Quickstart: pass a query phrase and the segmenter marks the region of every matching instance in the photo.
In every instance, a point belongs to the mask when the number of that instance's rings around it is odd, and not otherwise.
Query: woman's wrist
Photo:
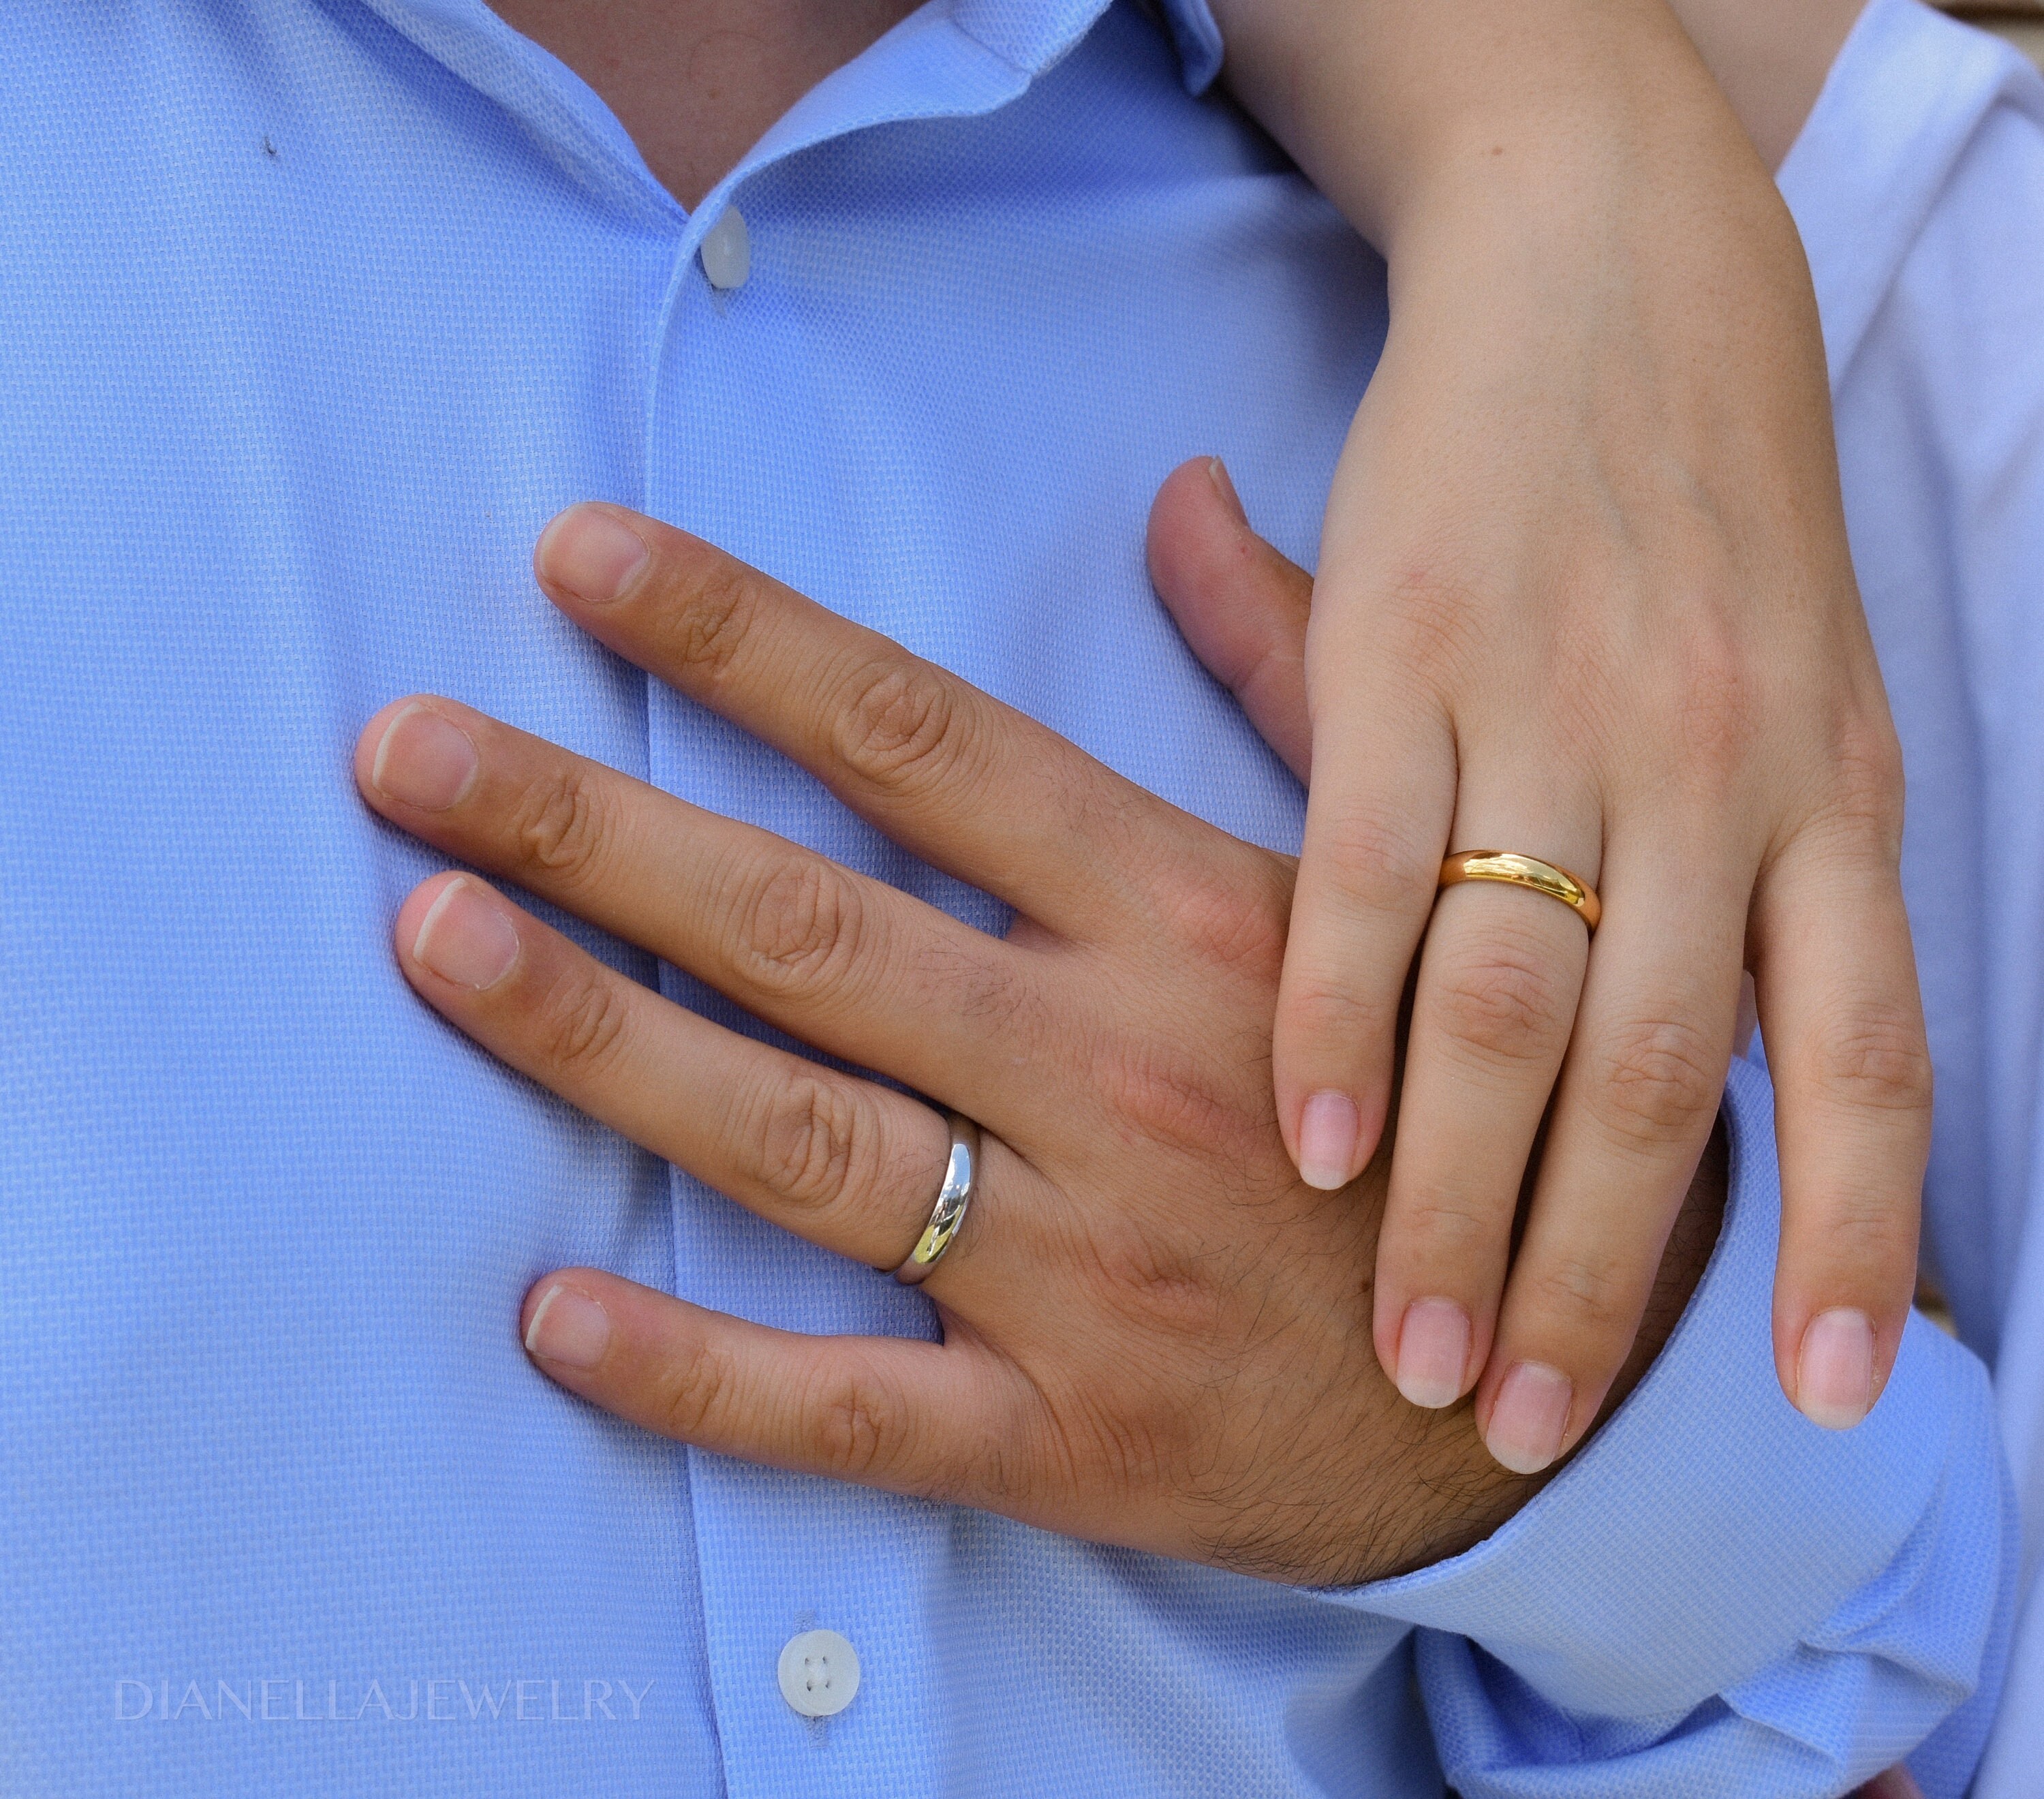
[[[1768,188],[1767,172],[1678,21],[1662,0],[1381,0],[1358,6],[1333,0],[1213,0],[1228,50],[1224,76],[1230,87],[1358,229],[1391,257],[1414,226],[1463,209],[1481,215],[1508,206],[1551,219],[1608,217],[1615,198],[1637,193],[1642,178],[1676,176],[1677,187]]]

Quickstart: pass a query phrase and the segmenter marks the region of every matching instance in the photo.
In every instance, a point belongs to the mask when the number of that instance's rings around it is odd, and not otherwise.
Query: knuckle
[[[1869,833],[1891,858],[1899,858],[1904,811],[1904,776],[1900,741],[1892,727],[1884,720],[1854,719],[1840,728],[1832,748],[1830,764],[1833,790],[1829,810],[1835,820]]]
[[[601,782],[580,764],[571,763],[528,784],[520,796],[513,813],[513,832],[521,867],[528,872],[544,874],[549,887],[578,889],[594,881],[607,854],[613,826]]]
[[[1467,1274],[1476,1256],[1493,1251],[1508,1233],[1513,1209],[1509,1202],[1501,1211],[1470,1195],[1436,1191],[1416,1195],[1399,1194],[1395,1239],[1387,1236],[1386,1247],[1403,1263],[1442,1263],[1459,1274]]]
[[[1876,869],[1891,878],[1900,865],[1904,820],[1905,782],[1900,741],[1886,716],[1858,712],[1833,723],[1823,741],[1820,763],[1803,792],[1804,804],[1788,818],[1785,838],[1813,848],[1835,867],[1848,871]]]
[[[1290,868],[1278,859],[1258,851],[1246,863],[1231,858],[1230,866],[1217,871],[1209,863],[1167,886],[1164,905],[1167,926],[1200,965],[1235,972],[1265,983],[1278,978],[1284,964],[1293,888]]]
[[[711,546],[701,544],[682,549],[667,588],[675,601],[669,617],[672,652],[678,664],[713,686],[727,677],[752,632],[759,613],[758,588],[751,571]]]
[[[1377,922],[1384,914],[1409,914],[1435,892],[1440,867],[1438,846],[1416,834],[1414,816],[1393,816],[1367,803],[1354,803],[1339,810],[1316,839],[1314,850],[1323,860],[1316,884],[1328,894],[1339,913],[1359,922]]]
[[[1552,954],[1530,940],[1493,933],[1479,943],[1450,952],[1424,997],[1451,1043],[1486,1061],[1516,1066],[1552,1057],[1572,1014],[1571,998]]]
[[[1097,1276],[1116,1309],[1140,1327],[1161,1335],[1212,1343],[1221,1323],[1224,1305],[1216,1282],[1216,1270],[1197,1249],[1170,1251],[1148,1232],[1132,1227],[1095,1240],[1091,1248]]]
[[[1376,1042],[1396,1023],[1397,995],[1389,996],[1389,1003],[1373,1001],[1351,986],[1336,985],[1332,978],[1310,973],[1285,986],[1282,996],[1285,1032],[1288,1039],[1316,1045],[1338,1046],[1345,1051]]]
[[[1664,1018],[1626,1020],[1604,1036],[1591,1059],[1589,1089],[1594,1114],[1612,1137],[1637,1147],[1658,1148],[1693,1135],[1716,1113],[1722,1090],[1723,1055],[1701,1030],[1687,1021]]]
[[[800,1209],[813,1211],[828,1210],[859,1188],[872,1171],[874,1129],[867,1109],[849,1087],[827,1078],[798,1074],[770,1094],[759,1113],[755,1159],[763,1179],[771,1191]]]
[[[1162,1044],[1140,1040],[1103,1044],[1097,1084],[1109,1113],[1122,1128],[1140,1139],[1209,1155],[1221,1154],[1239,1167],[1254,1165],[1254,1151],[1275,1114],[1274,1100],[1254,1111],[1220,1090],[1190,1055]],[[1267,1045],[1261,1055],[1261,1078],[1248,1089],[1260,1097],[1270,1090]]]
[[[1543,1264],[1534,1272],[1527,1295],[1532,1310],[1550,1328],[1559,1328],[1589,1340],[1575,1343],[1577,1364],[1585,1359],[1584,1351],[1599,1355],[1612,1338],[1627,1333],[1638,1309],[1635,1284],[1615,1263],[1584,1255],[1569,1255]]]
[[[1440,560],[1408,563],[1387,584],[1381,613],[1385,620],[1381,652],[1395,668],[1434,682],[1450,679],[1473,659],[1481,648],[1489,610],[1473,586],[1452,575]]]
[[[1934,1082],[1932,1066],[1920,1018],[1904,1009],[1868,1001],[1829,1019],[1818,1036],[1815,1067],[1820,1089],[1835,1101],[1857,1108],[1885,1113],[1927,1113],[1931,1105]]]
[[[763,986],[782,990],[799,988],[813,990],[831,985],[858,957],[863,926],[860,902],[855,884],[820,858],[796,854],[786,856],[763,872],[745,895],[740,936],[752,976]]]
[[[728,1441],[735,1430],[759,1436],[759,1418],[746,1416],[748,1385],[729,1347],[707,1335],[690,1331],[664,1346],[655,1378],[651,1425],[665,1437],[675,1437],[684,1443]]]
[[[914,1487],[920,1496],[938,1503],[973,1506],[979,1509],[1012,1510],[1038,1486],[1038,1436],[1021,1406],[1002,1406],[1002,1416],[976,1443],[967,1445],[955,1466],[940,1463],[927,1470]]]
[[[542,1001],[537,1021],[542,1052],[550,1067],[562,1074],[587,1078],[601,1074],[617,1062],[627,1033],[629,1013],[626,998],[619,985],[604,971],[586,967],[554,983]]]
[[[678,1347],[661,1367],[657,1403],[654,1409],[657,1428],[666,1436],[683,1441],[696,1441],[713,1431],[733,1382],[734,1372],[727,1356],[706,1343],[696,1341]]]
[[[862,671],[833,725],[835,753],[851,772],[878,787],[896,789],[945,780],[957,758],[961,731],[959,697],[948,682],[924,665],[890,661]]]
[[[1124,1356],[1108,1381],[1061,1380],[1051,1389],[1040,1440],[1043,1462],[1067,1490],[1116,1495],[1155,1490],[1185,1469],[1188,1450],[1197,1451],[1201,1417],[1211,1424],[1215,1397],[1229,1383],[1229,1372],[1216,1370],[1210,1383],[1196,1386],[1159,1373],[1153,1365],[1170,1352],[1162,1349],[1151,1355]]]
[[[813,1446],[823,1470],[838,1478],[855,1481],[873,1477],[899,1456],[905,1421],[899,1397],[890,1384],[876,1377],[856,1355],[818,1371],[803,1409],[812,1429]]]
[[[1826,1269],[1834,1274],[1853,1274],[1875,1286],[1889,1280],[1904,1296],[1913,1281],[1919,1248],[1919,1205],[1913,1192],[1882,1192],[1869,1186],[1832,1195],[1821,1221],[1821,1237],[1816,1246]]]

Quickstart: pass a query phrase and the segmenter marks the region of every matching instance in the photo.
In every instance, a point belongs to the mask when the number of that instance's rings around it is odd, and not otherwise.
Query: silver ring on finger
[[[974,1193],[982,1146],[981,1127],[962,1114],[947,1109],[943,1112],[950,1132],[950,1146],[942,1182],[928,1223],[912,1252],[894,1271],[896,1279],[906,1285],[917,1285],[927,1278],[962,1228]]]

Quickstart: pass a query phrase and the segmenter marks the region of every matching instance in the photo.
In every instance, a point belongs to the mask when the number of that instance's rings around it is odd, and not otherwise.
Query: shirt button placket
[[[829,1482],[801,1482],[713,1455],[690,1452],[689,1482],[710,1685],[730,1799],[885,1793],[889,1799],[930,1799],[944,1778],[945,1762],[912,1747],[943,1739],[943,1686],[929,1620],[930,1570],[944,1566],[949,1523],[916,1501]],[[785,484],[828,494],[836,445],[819,440],[812,404],[833,391],[832,368],[803,372],[815,336],[843,298],[832,281],[782,281],[763,299],[750,286],[751,227],[773,233],[785,215],[774,164],[747,172],[743,211],[720,194],[698,210],[672,297],[647,428],[647,510],[765,565],[801,568],[816,559],[807,508],[786,511],[771,503]],[[670,1192],[678,1290],[690,1301],[743,1317],[784,1318],[811,1282],[816,1297],[793,1312],[811,1328],[902,1334],[919,1322],[895,1282],[847,1294],[801,1244],[778,1237],[675,1172]],[[655,681],[647,682],[648,777],[655,785],[713,810],[799,832],[751,748]],[[846,194],[830,221],[856,248],[857,194]],[[663,989],[682,1004],[700,1004],[684,981],[667,975]]]

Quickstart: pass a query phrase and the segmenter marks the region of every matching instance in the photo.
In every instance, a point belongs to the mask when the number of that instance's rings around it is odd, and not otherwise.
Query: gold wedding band
[[[1558,900],[1575,909],[1592,932],[1597,928],[1602,911],[1598,897],[1589,885],[1557,865],[1520,853],[1485,849],[1465,851],[1450,855],[1442,865],[1439,884],[1442,888],[1471,880],[1496,881],[1523,886]]]
[[[961,1113],[945,1110],[951,1140],[942,1182],[928,1223],[912,1252],[894,1271],[896,1279],[907,1285],[918,1285],[928,1277],[961,1229],[974,1190],[982,1145],[981,1127]]]

